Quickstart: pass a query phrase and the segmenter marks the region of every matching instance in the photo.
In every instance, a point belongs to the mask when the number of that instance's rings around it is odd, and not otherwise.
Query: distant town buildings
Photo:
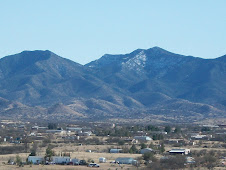
[[[190,149],[173,149],[169,151],[169,154],[174,155],[176,154],[187,155],[190,153]]]
[[[153,139],[147,136],[135,136],[134,139],[139,141],[140,142],[144,142],[151,141]]]

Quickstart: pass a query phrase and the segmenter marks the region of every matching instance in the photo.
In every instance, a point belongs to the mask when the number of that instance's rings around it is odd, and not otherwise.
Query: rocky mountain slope
[[[174,54],[158,47],[155,47],[147,50],[137,50],[129,54],[123,55],[105,55],[101,58],[86,65],[87,66],[93,68],[99,78],[110,84],[124,89],[133,96],[141,96],[145,93],[150,92],[159,92],[174,98],[180,98],[195,102],[207,103],[212,104],[221,102],[225,100],[226,88],[226,67],[225,56],[215,59],[204,59]]]
[[[164,117],[189,117],[194,120],[198,118],[202,119],[209,117],[224,117],[226,110],[226,55],[215,59],[205,59],[175,54],[167,51],[158,47],[145,50],[141,49],[136,50],[131,53],[123,55],[111,55],[107,54],[99,59],[87,64],[84,66],[64,58],[60,57],[49,51],[25,51],[21,53],[5,57],[0,60],[0,115],[6,117],[13,117],[17,114],[24,118],[31,118],[35,114],[35,118],[51,119],[51,116],[61,119],[93,119],[120,118],[144,118],[151,115],[164,115]]]
[[[53,53],[49,51],[24,51],[22,53],[10,56],[5,57],[0,60],[0,96],[7,99],[20,102],[32,106],[38,105],[45,106],[49,106],[57,103],[69,101],[75,97],[80,97],[101,96],[106,94],[117,93],[105,83],[91,74],[92,72],[87,69],[83,66],[79,64],[69,60],[60,57]]]

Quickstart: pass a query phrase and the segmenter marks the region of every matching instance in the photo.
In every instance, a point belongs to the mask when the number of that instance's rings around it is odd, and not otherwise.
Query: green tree
[[[22,165],[22,161],[20,156],[18,154],[16,157],[16,163],[19,167],[20,166]]]
[[[180,133],[181,131],[180,127],[176,127],[174,131],[174,133]]]
[[[213,154],[209,153],[207,154],[203,157],[204,161],[203,161],[207,168],[210,169],[214,169],[212,168],[216,166],[218,162],[216,156]]]
[[[30,152],[31,152],[29,156],[36,156],[37,146],[38,148],[37,143],[34,143],[32,148]]]
[[[55,153],[49,145],[46,150],[45,158],[49,160],[50,160],[51,157],[55,155]]]
[[[160,153],[162,153],[166,150],[165,149],[164,143],[162,143],[159,148]]]
[[[208,131],[212,130],[208,127],[202,127],[201,131],[203,132],[204,131]]]
[[[29,148],[27,136],[21,141],[24,143],[25,152],[27,153],[28,148]]]
[[[170,133],[171,131],[171,127],[170,126],[166,126],[165,128],[165,132]]]
[[[163,159],[160,161],[161,167],[162,165],[161,169],[184,169],[185,167],[186,160],[185,156],[181,155],[175,155],[177,156],[173,156],[166,158],[168,159]]]
[[[119,140],[118,143],[120,145],[124,145],[125,143],[125,141],[123,140]]]
[[[155,149],[155,147],[153,143],[151,142],[149,146],[149,148],[154,149]]]
[[[32,150],[30,154],[28,155],[31,156],[36,156],[36,151]]]
[[[55,123],[48,123],[48,129],[57,129],[57,124]]]
[[[141,145],[141,149],[147,148],[147,145],[143,143],[141,143],[140,147]]]
[[[152,152],[148,152],[143,154],[143,158],[145,161],[149,161],[150,160],[154,162],[157,160],[154,156],[154,153]]]
[[[133,144],[130,149],[129,152],[130,153],[138,153],[138,151],[135,145]]]
[[[162,140],[164,138],[162,134],[153,134],[152,138],[154,139],[152,140]]]
[[[151,131],[159,131],[159,128],[152,125],[148,125],[146,128],[146,130]]]

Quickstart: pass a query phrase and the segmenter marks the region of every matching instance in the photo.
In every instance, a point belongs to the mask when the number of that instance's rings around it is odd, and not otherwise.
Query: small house
[[[82,132],[82,128],[76,127],[67,127],[66,130],[74,132],[78,132],[76,133],[81,132]]]
[[[110,153],[118,153],[122,152],[122,149],[110,149]]]
[[[44,158],[40,156],[29,156],[28,158],[28,162],[31,162],[33,164],[42,164],[40,163],[44,162]]]
[[[206,135],[194,135],[196,136],[191,136],[191,139],[196,140],[209,140],[210,137]],[[211,137],[212,137],[212,136],[211,135]]]
[[[79,165],[80,160],[75,158],[73,159],[71,159],[71,161],[73,164],[74,165]]]
[[[132,164],[134,161],[134,159],[129,157],[120,157],[116,159],[115,162],[118,162],[120,164]]]
[[[53,156],[52,158],[53,159],[51,160],[57,164],[65,164],[69,163],[71,159],[69,158],[71,157],[65,157],[57,156]]]
[[[61,134],[62,135],[67,133],[68,132],[62,129],[57,130],[59,129],[55,130],[46,130],[46,133],[59,134]]]
[[[86,131],[88,132],[79,132],[78,135],[81,136],[91,136],[92,134],[92,132],[90,131]]]
[[[102,157],[99,158],[99,163],[105,163],[106,162],[106,158]]]
[[[147,153],[152,152],[154,151],[150,148],[145,148],[140,150],[140,154],[144,154]]]
[[[195,163],[195,159],[192,157],[186,157],[186,163],[191,164]]]
[[[190,149],[173,149],[168,152],[172,155],[180,154],[183,155],[188,155],[190,153]]]
[[[164,140],[164,143],[167,144],[173,145],[178,144],[182,145],[186,143],[185,142],[184,139],[167,139],[169,140]]]
[[[153,139],[147,136],[135,136],[134,139],[139,141],[140,142],[144,142],[151,141]]]
[[[167,132],[163,131],[151,131],[151,134],[158,134],[167,135]]]

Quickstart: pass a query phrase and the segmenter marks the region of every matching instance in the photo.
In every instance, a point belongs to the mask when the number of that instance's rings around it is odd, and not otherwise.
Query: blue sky
[[[31,0],[0,0],[0,58],[12,54],[18,53],[24,50],[50,50],[63,57],[68,58],[79,63],[84,64],[96,59],[107,53],[110,54],[119,54],[128,53],[138,48],[146,49],[154,46],[158,46],[172,52],[206,58],[215,58],[226,54],[226,0],[191,0],[187,1],[177,0],[99,0]]]

